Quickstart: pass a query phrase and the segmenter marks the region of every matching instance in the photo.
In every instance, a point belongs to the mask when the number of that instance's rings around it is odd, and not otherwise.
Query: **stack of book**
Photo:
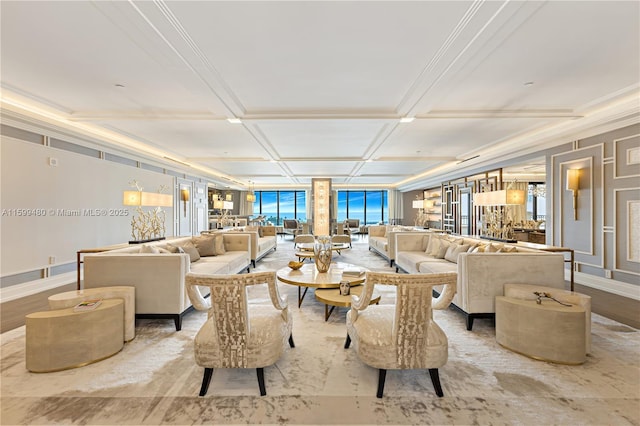
[[[365,271],[361,268],[355,267],[344,268],[342,275],[345,277],[361,277],[361,276],[365,275]]]

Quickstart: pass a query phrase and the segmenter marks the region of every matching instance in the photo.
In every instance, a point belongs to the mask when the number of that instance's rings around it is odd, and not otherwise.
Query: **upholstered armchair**
[[[286,234],[294,235],[294,236],[301,232],[302,228],[298,220],[292,219],[287,219],[283,220],[283,232]]]
[[[354,235],[354,234],[358,234],[360,231],[360,219],[346,219],[344,225],[345,223],[345,227],[349,234]]]
[[[294,248],[298,248],[297,247],[298,244],[309,243],[314,243],[315,239],[313,235],[311,234],[299,234],[294,237]]]
[[[214,368],[256,368],[260,392],[262,396],[266,395],[263,368],[273,364],[280,358],[287,343],[293,348],[294,344],[292,336],[292,317],[285,299],[281,298],[276,283],[276,275],[273,271],[256,273],[228,275],[202,275],[190,273],[186,275],[187,292],[195,309],[208,311],[208,318],[195,337],[194,348],[196,364],[205,368],[199,396],[204,396],[207,392]],[[247,296],[247,286],[267,283],[271,304],[250,303]],[[205,286],[210,288],[210,299],[204,299],[197,286]]]
[[[446,335],[433,319],[432,309],[445,309],[450,303],[455,293],[457,273],[425,274],[402,274],[367,272],[363,291],[360,297],[352,295],[351,309],[347,314],[347,336],[344,348],[348,349],[352,341],[358,356],[365,364],[379,369],[377,397],[382,399],[387,369],[428,369],[436,393],[439,397],[443,396],[438,369],[446,363],[448,358],[448,340]],[[376,284],[396,286],[396,305],[369,305]],[[433,287],[444,284],[445,288],[438,299],[432,300]]]

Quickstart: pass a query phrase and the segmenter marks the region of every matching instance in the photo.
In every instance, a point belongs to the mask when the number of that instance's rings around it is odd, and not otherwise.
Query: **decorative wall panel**
[[[552,244],[558,246],[569,247],[575,250],[577,263],[600,268],[604,268],[604,239],[603,230],[605,225],[604,218],[604,173],[604,144],[598,143],[591,146],[551,156],[552,180],[553,187],[551,205],[552,213],[555,220],[552,230]],[[572,192],[567,190],[567,169],[581,169],[580,183],[577,202],[577,218],[574,220]]]
[[[621,178],[640,177],[640,135],[634,135],[628,137],[614,140],[614,159],[615,163],[614,174],[615,179]]]
[[[614,270],[636,275],[640,275],[640,188],[619,189],[615,189],[615,223],[614,246]]]

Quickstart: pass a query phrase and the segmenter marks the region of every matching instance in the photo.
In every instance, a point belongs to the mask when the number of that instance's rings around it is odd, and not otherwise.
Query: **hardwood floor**
[[[21,326],[25,324],[25,316],[30,313],[41,311],[49,310],[48,303],[48,296],[76,289],[76,283],[74,282],[67,285],[25,297],[0,304],[0,332],[4,332]]]
[[[588,295],[592,297],[592,312],[638,329],[640,329],[640,301],[620,296],[607,292],[578,284],[575,284],[575,291],[581,293]]]

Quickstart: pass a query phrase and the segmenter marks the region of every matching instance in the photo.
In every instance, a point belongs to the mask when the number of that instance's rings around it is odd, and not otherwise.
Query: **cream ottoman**
[[[564,303],[581,306],[585,309],[585,350],[588,355],[591,351],[591,297],[587,295],[561,289],[537,285],[515,284],[504,284],[504,296],[520,299],[529,300],[535,300],[537,297],[534,292],[546,293],[558,300]],[[543,298],[543,301],[553,301]]]
[[[49,307],[53,310],[73,307],[84,300],[93,299],[122,299],[124,304],[124,341],[129,341],[135,338],[135,287],[129,286],[111,286],[109,287],[92,288],[66,292],[53,295],[48,298]]]
[[[124,304],[122,299],[109,299],[104,301],[92,311],[74,312],[73,308],[46,311],[33,313],[26,316],[26,368],[33,372],[53,372],[82,366],[108,358],[121,350],[124,344],[124,328],[123,323]]]

